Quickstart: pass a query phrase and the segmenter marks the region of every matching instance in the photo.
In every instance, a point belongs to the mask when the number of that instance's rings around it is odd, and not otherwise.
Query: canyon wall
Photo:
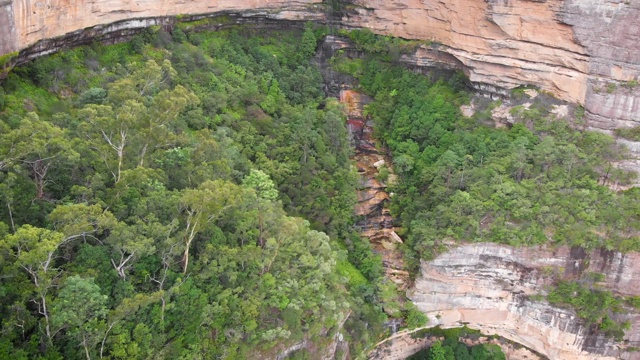
[[[521,85],[535,85],[562,99],[583,104],[590,126],[603,129],[640,125],[640,70],[640,0],[352,0],[344,8],[341,25],[350,28],[367,27],[378,33],[426,41],[413,58],[418,65],[460,67],[480,90],[505,95],[507,90]],[[640,295],[640,264],[640,255],[602,252],[582,253],[572,249],[516,248],[491,244],[471,244],[458,247],[421,266],[421,273],[409,295],[419,308],[428,314],[432,325],[458,326],[462,324],[518,342],[552,359],[640,359],[640,353],[626,351],[625,347],[640,347],[640,315],[633,312],[620,317],[632,322],[623,345],[616,344],[595,333],[570,311],[528,300],[528,296],[542,293],[553,277],[549,273],[571,280],[583,272],[597,272],[607,274],[601,285],[620,295]],[[23,61],[99,35],[165,24],[166,19],[183,14],[199,15],[233,12],[238,14],[288,20],[323,20],[326,10],[322,0],[217,0],[0,0],[0,56],[20,50]]]
[[[562,99],[584,105],[590,126],[603,129],[640,125],[640,50],[640,1],[633,0],[343,0],[341,26],[353,28],[366,27],[378,33],[430,41],[416,54],[426,62],[438,62],[444,57],[465,71],[477,88],[500,94],[519,85],[534,85],[552,93]],[[247,16],[258,15],[274,19],[323,20],[327,5],[321,0],[216,0],[0,0],[0,55],[22,50],[21,61],[54,51],[63,46],[60,42],[41,40],[76,36],[76,41],[80,32],[88,33],[86,37],[162,24],[163,20],[183,14],[207,14],[234,12]]]
[[[606,277],[597,285],[621,296],[640,295],[640,290],[637,286],[640,280],[640,253],[624,254],[599,250],[591,252],[563,247],[552,249],[543,247],[519,248],[487,243],[459,245],[429,262],[422,262],[421,271],[408,295],[419,309],[429,316],[429,325],[448,327],[467,325],[484,333],[498,335],[521,344],[551,359],[575,360],[608,359],[640,359],[640,353],[632,349],[640,345],[640,313],[630,308],[623,314],[618,315],[617,321],[630,321],[632,328],[625,332],[624,341],[620,343],[610,340],[579,319],[573,311],[549,305],[546,301],[531,301],[530,295],[544,295],[554,279],[578,280],[582,274],[601,273]]]
[[[314,6],[320,4],[322,0],[219,0],[213,1],[191,0],[23,0],[0,0],[0,55],[29,48],[43,40],[75,35],[83,30],[98,27],[87,31],[93,34],[114,32],[124,29],[137,29],[160,24],[164,18],[185,15],[211,14],[227,12],[234,12],[246,15],[261,15],[276,19],[300,20],[311,14],[323,14],[323,10],[314,12]],[[315,15],[308,18],[313,20]]]
[[[640,125],[640,58],[640,2],[633,0],[399,0],[390,1],[369,0],[354,0],[342,22],[350,26],[371,28],[375,32],[413,39],[422,39],[431,41],[419,53],[427,64],[437,53],[447,53],[459,61],[472,82],[482,85],[492,85],[489,89],[497,92],[523,85],[534,85],[552,93],[561,99],[584,105],[589,125],[602,129],[608,129]]]

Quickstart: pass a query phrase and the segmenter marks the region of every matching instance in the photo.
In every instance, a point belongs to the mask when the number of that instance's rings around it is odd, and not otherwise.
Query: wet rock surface
[[[387,207],[390,200],[390,196],[386,189],[395,179],[388,151],[380,146],[373,137],[372,121],[363,116],[363,106],[372,100],[367,96],[348,89],[342,89],[340,93],[340,100],[345,106],[348,118],[348,130],[355,147],[355,153],[354,158],[360,178],[357,194],[358,202],[354,212],[359,219],[356,224],[362,236],[368,238],[375,251],[382,256],[386,277],[394,282],[400,290],[406,290],[409,285],[409,274],[404,268],[403,254],[398,249],[398,245],[403,243],[394,226],[393,218]]]

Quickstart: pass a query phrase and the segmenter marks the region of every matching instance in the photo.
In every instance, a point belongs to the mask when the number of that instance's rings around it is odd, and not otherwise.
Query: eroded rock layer
[[[289,19],[298,17],[303,10],[307,10],[308,6],[323,2],[319,0],[238,0],[194,1],[188,0],[57,0],[0,0],[0,20],[8,20],[1,22],[0,54],[27,48],[41,40],[58,37],[84,29],[100,25],[105,25],[126,20],[141,19],[122,24],[126,27],[139,27],[148,26],[143,19],[173,16],[185,14],[208,14],[223,11],[260,11],[267,12],[276,10],[280,17]]]
[[[544,301],[531,301],[529,297],[533,295],[544,295],[554,279],[578,279],[581,274],[595,272],[605,274],[605,279],[598,285],[619,295],[627,296],[640,294],[637,284],[640,279],[640,253],[625,254],[605,251],[584,252],[580,249],[559,248],[554,250],[542,247],[517,248],[495,244],[482,243],[464,245],[454,248],[431,261],[421,263],[421,272],[408,296],[422,311],[429,315],[431,325],[440,325],[446,327],[467,325],[488,334],[496,334],[521,344],[551,359],[640,359],[640,354],[631,350],[640,344],[640,314],[631,309],[616,320],[631,322],[631,329],[625,332],[625,343],[617,343],[607,338],[579,319],[573,311],[552,306]]]
[[[565,100],[583,104],[592,126],[603,129],[640,125],[640,86],[636,85],[640,76],[640,2],[623,0],[350,0],[341,2],[346,12],[341,22],[344,27],[367,27],[379,33],[431,41],[416,54],[423,64],[444,62],[463,69],[478,88],[497,93],[524,84],[539,86]],[[224,0],[214,1],[192,0],[0,0],[0,55],[30,48],[42,40],[72,35],[86,30],[90,36],[162,24],[162,19],[183,14],[209,14],[229,11],[278,19],[322,19],[327,9],[322,0]],[[30,50],[32,57],[54,51],[61,46],[56,41],[43,43],[36,51]]]
[[[542,1],[520,0],[406,0],[401,1],[353,0],[354,7],[342,21],[346,24],[356,27],[367,27],[377,32],[413,39],[423,39],[431,41],[419,54],[427,63],[438,53],[449,54],[459,61],[472,82],[497,86],[492,90],[508,89],[527,84],[538,86],[565,100],[583,104],[593,126],[603,129],[640,125],[640,86],[634,86],[640,74],[640,2],[619,0],[550,0]]]

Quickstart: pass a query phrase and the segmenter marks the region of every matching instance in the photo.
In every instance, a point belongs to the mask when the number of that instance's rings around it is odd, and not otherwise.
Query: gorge
[[[549,0],[545,1],[511,0],[369,1],[357,0],[340,3],[339,16],[330,20],[345,28],[368,28],[377,33],[424,41],[412,57],[415,65],[427,68],[461,69],[477,91],[496,98],[508,95],[508,90],[524,85],[533,85],[561,99],[584,107],[587,126],[604,131],[640,125],[640,25],[640,3],[633,0]],[[484,243],[457,244],[431,261],[420,262],[420,273],[407,295],[429,318],[431,325],[452,326],[467,325],[489,335],[496,334],[522,344],[551,359],[640,359],[640,354],[635,350],[640,344],[640,315],[630,307],[620,320],[633,324],[625,333],[623,345],[593,333],[573,312],[530,298],[558,279],[580,279],[581,275],[592,272],[606,274],[601,286],[620,296],[639,296],[640,267],[638,254],[598,250],[583,252],[566,246],[552,249],[544,247],[520,248]],[[150,26],[172,27],[178,20],[196,21],[209,16],[231,15],[227,21],[240,23],[263,20],[327,22],[327,5],[321,1],[218,1],[213,4],[202,1],[160,1],[0,0],[0,65],[7,70],[14,65],[95,38],[114,41]]]

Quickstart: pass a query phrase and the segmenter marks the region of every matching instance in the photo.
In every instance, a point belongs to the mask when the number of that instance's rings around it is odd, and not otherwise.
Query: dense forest
[[[386,309],[399,307],[403,325],[423,326],[426,318],[409,303],[395,304],[399,296],[383,277],[382,261],[356,232],[353,211],[358,180],[341,105],[322,93],[322,78],[313,58],[326,29],[306,25],[303,31],[268,31],[239,27],[214,33],[191,31],[196,24],[180,23],[169,33],[154,27],[125,43],[107,46],[97,43],[41,58],[13,70],[0,86],[0,358],[25,359],[270,358],[298,343],[312,344],[290,354],[294,358],[307,359],[314,348],[318,354],[343,335],[355,357],[386,333]],[[411,272],[416,275],[419,259],[432,259],[452,241],[490,241],[520,246],[548,243],[626,251],[639,250],[640,194],[636,189],[614,192],[608,186],[625,186],[633,177],[614,166],[624,153],[608,135],[576,130],[579,125],[555,119],[543,102],[514,108],[515,125],[496,129],[489,114],[496,103],[488,103],[470,118],[461,115],[460,106],[469,102],[465,76],[427,77],[394,64],[399,54],[415,47],[416,43],[355,31],[347,33],[362,52],[356,59],[339,53],[331,65],[354,78],[359,90],[375,98],[365,111],[374,121],[376,138],[390,150],[398,179],[390,207],[405,240],[404,255]],[[577,309],[579,315],[615,337],[627,324],[616,324],[608,318],[626,302],[596,288],[596,280],[560,284],[549,292],[548,302]],[[439,359],[491,359],[503,356],[495,346],[467,347],[450,335],[420,356]],[[567,293],[579,293],[578,301],[567,301]]]
[[[415,276],[420,259],[431,259],[453,242],[493,242],[517,246],[547,245],[554,246],[566,245],[588,249],[600,248],[625,252],[640,250],[640,190],[630,186],[636,175],[616,167],[616,163],[626,156],[626,151],[609,135],[584,129],[579,106],[573,115],[573,122],[558,118],[552,111],[555,98],[543,92],[534,100],[525,97],[525,87],[512,90],[511,99],[522,99],[529,103],[511,108],[514,124],[496,126],[490,112],[502,102],[477,99],[476,113],[470,117],[463,116],[459,107],[470,102],[464,75],[458,74],[424,76],[395,64],[400,54],[415,47],[414,42],[375,35],[366,29],[345,33],[367,56],[353,58],[344,53],[333,59],[335,68],[358,79],[359,89],[375,99],[364,109],[374,122],[376,136],[391,152],[399,181],[388,190],[394,192],[390,207],[403,231],[406,262]],[[624,305],[638,308],[638,299],[618,297],[597,286],[604,274],[588,273],[575,282],[560,282],[548,290],[548,302],[574,309],[583,320],[608,336],[621,339],[629,323],[617,323],[611,319],[615,313],[625,312]]]
[[[357,354],[382,332],[386,317],[378,299],[382,264],[352,228],[356,177],[349,160],[351,153],[343,112],[336,100],[324,99],[318,67],[310,63],[323,29],[266,32],[242,28],[214,33],[191,32],[188,22],[168,33],[155,27],[126,43],[80,47],[40,59],[12,71],[2,85],[0,96],[0,322],[0,358],[28,359],[262,358],[304,341],[324,350],[341,329]],[[304,348],[292,356],[305,358]]]
[[[359,78],[361,89],[376,99],[366,110],[376,123],[377,137],[385,143],[393,154],[395,169],[401,180],[393,190],[399,195],[393,198],[392,209],[402,222],[416,256],[429,259],[443,240],[488,241],[520,246],[527,246],[551,242],[557,244],[624,251],[639,250],[640,209],[639,194],[636,188],[619,192],[611,191],[606,185],[626,185],[634,176],[613,165],[624,156],[624,151],[606,134],[575,129],[567,121],[556,119],[549,106],[536,102],[529,108],[518,106],[511,110],[517,122],[508,128],[496,129],[490,116],[493,104],[469,118],[462,116],[459,107],[469,101],[462,77],[454,76],[445,81],[436,81],[372,57],[364,61],[342,60],[341,67]]]

